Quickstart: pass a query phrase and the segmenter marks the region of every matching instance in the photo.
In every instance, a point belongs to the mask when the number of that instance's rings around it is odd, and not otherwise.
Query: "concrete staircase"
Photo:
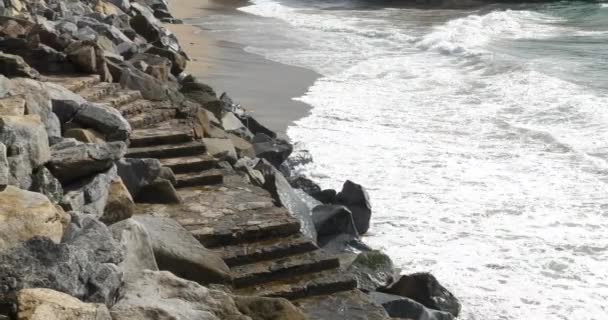
[[[60,84],[81,95],[90,102],[103,103],[120,111],[133,127],[130,144],[126,157],[137,158],[157,158],[167,167],[172,169],[176,177],[175,185],[182,200],[180,205],[138,204],[136,213],[144,214],[150,212],[167,215],[178,221],[204,245],[221,255],[233,273],[233,288],[236,294],[255,295],[293,299],[337,293],[354,289],[357,285],[356,280],[340,271],[340,259],[317,247],[315,243],[300,233],[300,223],[284,208],[274,206],[273,200],[266,191],[245,181],[237,176],[224,177],[222,171],[217,169],[217,160],[207,154],[205,144],[195,139],[193,128],[176,118],[176,109],[166,102],[156,102],[143,99],[139,92],[122,89],[116,84],[100,83],[96,76],[70,77],[55,77],[46,80]]]

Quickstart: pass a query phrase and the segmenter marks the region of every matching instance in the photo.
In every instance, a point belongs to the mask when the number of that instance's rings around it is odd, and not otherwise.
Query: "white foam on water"
[[[291,8],[268,0],[256,0],[242,11],[281,20],[293,27],[302,46],[270,50],[259,44],[248,49],[278,61],[307,67],[324,74],[300,100],[314,106],[310,114],[288,129],[288,135],[300,148],[309,150],[315,161],[299,169],[326,187],[338,188],[346,178],[368,187],[374,208],[372,228],[365,241],[388,252],[405,272],[431,271],[462,301],[464,319],[565,319],[606,320],[608,295],[608,162],[608,95],[546,74],[534,68],[534,64],[492,51],[495,40],[542,39],[565,33],[557,18],[528,11],[497,11],[482,15],[468,15],[429,27],[425,32],[417,33],[416,11],[396,9],[380,10],[375,18],[369,13]]]

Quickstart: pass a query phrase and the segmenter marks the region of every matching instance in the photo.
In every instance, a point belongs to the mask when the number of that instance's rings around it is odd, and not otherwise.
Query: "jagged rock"
[[[321,191],[321,188],[313,181],[303,176],[294,176],[296,177],[291,177],[288,179],[291,186],[295,188],[300,189],[309,195],[313,196],[312,195],[317,193]]]
[[[203,142],[207,148],[207,152],[218,159],[225,160],[231,163],[235,163],[238,158],[236,150],[231,140],[226,138],[227,139],[215,138],[202,138]]]
[[[140,277],[127,280],[122,290],[124,294],[123,298],[110,309],[113,320],[142,320],[159,319],[202,320],[251,320],[240,313],[229,295],[222,291],[208,289],[194,282],[179,278],[169,272],[143,270]]]
[[[159,269],[169,271],[183,278],[195,281],[202,284],[213,283],[226,283],[231,280],[230,271],[222,259],[215,253],[205,248],[185,229],[177,222],[169,218],[165,218],[140,215],[136,215],[133,219],[142,224],[145,228],[150,236],[154,253]]]
[[[66,210],[76,211],[91,215],[98,219],[104,215],[106,204],[107,206],[111,183],[117,178],[117,171],[114,165],[109,170],[92,176],[86,179],[78,181],[65,187],[66,192],[61,204]]]
[[[336,195],[335,202],[341,204],[349,208],[352,213],[355,224],[359,233],[363,234],[368,231],[371,217],[371,205],[369,201],[369,197],[365,189],[360,185],[348,180],[344,183],[342,190]]]
[[[21,116],[25,114],[26,102],[24,97],[20,95],[16,96],[11,96],[0,98],[0,115]]]
[[[351,212],[346,207],[338,205],[318,205],[312,211],[312,217],[315,228],[317,232],[317,241],[320,246],[325,246],[331,241],[340,238],[340,241],[344,243],[350,241],[359,237]]]
[[[358,284],[358,288],[363,291],[368,292],[375,291],[377,288],[385,286],[393,282],[395,275],[395,271],[393,263],[389,256],[378,250],[360,252],[353,262],[348,266],[347,271],[356,276]]]
[[[66,138],[73,138],[81,142],[86,143],[96,143],[100,144],[106,142],[103,136],[98,132],[92,129],[76,128],[72,128],[65,131],[63,135]]]
[[[123,157],[126,152],[126,145],[122,142],[112,142],[104,144],[88,144],[80,143],[75,140],[70,143],[61,143],[53,145],[51,149],[52,159],[47,165],[52,174],[64,184],[68,184],[73,181],[80,178],[109,169],[115,161]]]
[[[271,320],[275,319],[290,320],[307,320],[307,317],[291,303],[287,300],[282,298],[272,298],[245,296],[235,296],[233,299],[240,312],[248,316],[253,320]]]
[[[31,289],[24,289],[20,290],[17,296],[18,311],[17,314],[17,320],[111,320],[109,311],[105,305],[101,304],[85,303],[67,294],[53,290],[44,288],[33,288]]]
[[[86,40],[77,41],[70,44],[64,51],[66,54],[68,59],[76,65],[81,71],[95,74],[99,74],[102,81],[111,82],[113,80],[106,63],[104,59],[103,51],[93,39],[84,39]],[[78,32],[87,34],[82,35],[81,38],[88,38],[94,36],[91,32],[95,32],[94,35],[98,33],[91,29],[80,28]]]
[[[135,65],[144,62],[145,67],[139,69],[142,71],[161,81],[167,81],[170,73],[171,66],[171,62],[166,58],[158,56],[152,54],[140,53],[135,55],[128,61]]]
[[[100,218],[101,221],[109,225],[122,220],[130,218],[133,214],[135,204],[131,195],[119,176],[110,183],[107,201],[105,207],[103,215]]]
[[[130,65],[126,67],[121,68],[121,74],[120,83],[123,87],[140,91],[142,95],[145,99],[156,101],[162,101],[167,99],[170,95],[169,91],[170,89],[161,81]]]
[[[69,216],[58,207],[51,203],[47,197],[41,194],[20,189],[12,186],[8,186],[2,191],[0,191],[0,222],[0,252],[16,246],[22,242],[37,236],[44,236],[57,243],[61,240],[64,230],[69,220]]]
[[[9,184],[9,165],[6,152],[7,151],[6,146],[2,143],[0,141],[0,190],[3,190],[5,186]]]
[[[435,277],[429,273],[417,273],[409,275],[403,275],[395,282],[386,287],[378,288],[380,292],[406,297],[416,301],[429,308],[450,313],[455,317],[458,317],[461,307],[459,302],[455,296],[439,283]]]
[[[132,219],[128,219],[113,224],[110,226],[114,239],[118,242],[121,249],[124,253],[125,259],[118,265],[124,275],[125,279],[131,277],[139,275],[142,270],[147,270],[158,271],[158,266],[155,259],[150,237],[144,227],[139,223]]]
[[[136,199],[142,188],[156,180],[160,173],[162,165],[158,159],[152,159],[144,158],[142,159],[126,158],[116,162],[118,173],[129,192]]]
[[[255,151],[252,144],[246,140],[240,137],[233,134],[228,134],[229,139],[231,140],[238,156],[238,158],[246,157],[251,158],[255,158]]]
[[[221,118],[222,126],[226,132],[232,133],[245,139],[251,140],[254,136],[240,120],[231,112],[225,112]]]
[[[24,77],[36,79],[40,77],[40,75],[37,71],[33,69],[19,56],[3,53],[0,52],[0,73],[6,76],[11,77]]]
[[[181,199],[179,195],[172,182],[168,180],[159,177],[155,180],[146,186],[142,187],[136,198],[136,201],[142,203],[172,204],[181,203]]]
[[[7,148],[7,154],[9,166],[9,184],[15,185],[25,189],[30,189],[32,180],[31,175],[32,171],[49,160],[51,155],[48,143],[48,138],[46,130],[38,115],[26,115],[22,116],[0,116],[0,143],[3,143]]]
[[[55,203],[59,203],[63,196],[63,188],[61,184],[52,174],[46,167],[42,166],[35,170],[32,176],[32,182],[31,191],[41,193],[47,196],[51,201]]]
[[[185,70],[187,61],[185,56],[177,52],[170,50],[153,46],[146,50],[146,53],[152,54],[166,58],[170,60],[171,64],[171,73],[176,76],[180,74]]]
[[[267,128],[258,122],[255,118],[250,115],[244,114],[236,114],[236,115],[241,121],[249,130],[249,131],[255,135],[260,134],[264,134],[272,138],[276,138],[277,134],[273,131]]]
[[[370,297],[378,304],[382,305],[390,316],[394,318],[400,318],[416,320],[452,320],[455,318],[449,313],[425,308],[423,305],[415,301],[405,297],[387,294],[379,292],[371,292]]]
[[[85,127],[91,128],[104,135],[105,139],[109,141],[124,141],[128,139],[132,130],[130,125],[126,119],[121,115],[119,111],[111,107],[100,104],[91,104],[93,103],[79,104],[75,101],[63,100],[52,100],[53,111],[59,118],[62,123],[77,123]]]
[[[293,149],[292,145],[285,141],[281,139],[274,139],[262,133],[256,134],[253,140],[253,144],[257,157],[265,159],[273,165],[278,168],[287,158],[291,153]]]

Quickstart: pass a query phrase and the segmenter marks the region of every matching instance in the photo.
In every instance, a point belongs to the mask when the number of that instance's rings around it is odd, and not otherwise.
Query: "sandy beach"
[[[171,10],[175,17],[183,20],[184,24],[169,24],[165,26],[177,35],[184,49],[190,55],[187,71],[215,88],[218,94],[228,92],[231,97],[278,134],[285,137],[285,132],[290,123],[307,115],[310,109],[308,105],[292,99],[303,95],[318,76],[315,72],[302,68],[290,66],[268,60],[261,56],[249,53],[243,50],[243,46],[228,39],[217,39],[212,32],[196,26],[196,22],[211,14],[245,14],[235,9],[246,4],[246,1],[238,0],[215,1],[203,0],[175,0],[170,2]]]

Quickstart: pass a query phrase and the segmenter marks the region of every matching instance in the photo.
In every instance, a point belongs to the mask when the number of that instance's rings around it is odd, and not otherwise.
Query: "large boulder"
[[[318,205],[312,209],[312,218],[317,234],[317,241],[318,245],[326,248],[340,251],[345,248],[354,241],[359,238],[359,234],[356,228],[351,212],[346,207],[338,205]]]
[[[0,98],[0,115],[21,116],[25,114],[26,106],[26,101],[24,97],[20,95],[16,96],[11,96]]]
[[[171,62],[167,58],[151,54],[145,53],[140,53],[133,56],[129,61],[131,63],[139,69],[144,72],[150,75],[156,79],[162,81],[166,81],[168,80],[171,68]]]
[[[208,289],[194,282],[182,279],[167,271],[153,271],[143,270],[139,277],[128,279],[122,289],[123,295],[121,300],[110,309],[113,320],[134,320],[165,319],[196,320],[251,320],[251,318],[243,315],[237,308],[232,298],[223,291]]]
[[[395,282],[386,287],[378,288],[378,291],[395,295],[406,297],[416,301],[429,308],[450,313],[456,318],[461,310],[461,305],[455,296],[438,282],[436,278],[431,273],[416,273],[409,275],[403,275]]]
[[[272,138],[276,138],[277,134],[273,131],[261,124],[252,116],[245,113],[240,114],[235,114],[241,121],[249,130],[249,131],[255,135],[260,134],[264,134]]]
[[[158,159],[146,158],[123,158],[116,162],[118,173],[129,192],[136,199],[142,188],[150,184],[157,179],[161,171],[162,165]]]
[[[187,61],[186,57],[182,54],[174,51],[163,48],[152,46],[146,50],[146,53],[152,54],[166,58],[171,61],[171,73],[176,76],[180,74],[185,70]]]
[[[181,203],[181,198],[178,193],[174,186],[174,183],[167,179],[161,178],[159,177],[150,183],[142,187],[136,198],[135,198],[137,202],[144,203],[170,204],[174,204]]]
[[[65,194],[62,199],[61,204],[66,210],[75,211],[93,216],[98,219],[104,215],[109,199],[112,182],[118,178],[116,167],[112,166],[109,170],[91,176],[80,180],[65,187]]]
[[[150,236],[154,253],[159,269],[169,271],[183,278],[195,281],[202,284],[213,283],[226,283],[230,282],[231,278],[229,269],[220,256],[202,246],[199,241],[194,238],[190,232],[185,229],[177,222],[174,219],[141,215],[136,215],[134,220],[142,224]]]
[[[122,142],[114,142],[103,144],[84,144],[72,139],[66,139],[67,141],[53,145],[51,149],[51,154],[52,158],[47,166],[52,173],[56,177],[64,184],[68,184],[78,179],[109,169],[115,161],[123,157],[126,152],[126,145]]]
[[[106,141],[124,141],[128,139],[132,130],[130,125],[126,119],[122,116],[118,110],[101,104],[78,104],[77,102],[68,100],[53,100],[53,111],[59,118],[63,124],[68,123],[77,123],[84,127],[91,128],[105,136]]]
[[[109,225],[122,220],[130,218],[133,214],[135,205],[131,195],[120,177],[116,177],[110,184],[109,189],[108,196],[103,215],[100,218],[101,221]]]
[[[256,134],[253,140],[253,144],[257,157],[265,159],[273,165],[278,168],[286,160],[293,150],[293,146],[284,140],[272,138],[266,134],[260,133]]]
[[[165,83],[146,73],[136,68],[130,64],[120,67],[120,84],[124,87],[133,90],[137,90],[141,92],[142,96],[146,99],[156,101],[163,101],[169,98],[171,94],[170,89]]]
[[[48,137],[45,128],[38,115],[26,115],[22,116],[0,116],[0,143],[3,143],[7,148],[7,156],[10,170],[9,183],[24,189],[29,189],[32,182],[31,175],[33,170],[42,165],[50,159],[51,155],[48,143]]]
[[[248,140],[252,140],[254,136],[244,124],[237,118],[233,112],[225,112],[221,118],[222,126],[226,132],[229,132]]]
[[[352,213],[358,233],[363,234],[369,230],[371,215],[371,206],[367,192],[362,186],[351,181],[347,180],[344,184],[342,190],[337,195],[335,200],[337,204],[341,204],[349,208]]]
[[[295,302],[296,306],[307,315],[309,319],[322,320],[334,320],[338,319],[359,320],[388,320],[390,319],[383,307],[375,303],[369,296],[358,290],[353,290],[334,294],[327,296],[321,296],[304,299]]]
[[[36,70],[32,68],[24,61],[22,57],[15,55],[0,52],[0,74],[10,77],[24,77],[37,79],[41,76]]]
[[[358,288],[363,291],[368,292],[375,291],[377,288],[386,286],[394,281],[396,275],[393,263],[389,256],[382,252],[375,250],[365,251],[358,254],[354,261],[348,266],[347,271],[357,278]]]
[[[227,138],[203,138],[202,140],[206,147],[208,153],[217,158],[223,160],[225,160],[231,163],[235,163],[238,158],[237,152],[231,139]]]
[[[125,258],[118,266],[122,271],[125,278],[138,277],[142,270],[146,270],[159,271],[155,258],[150,237],[143,225],[133,219],[127,219],[111,225],[110,228],[114,238],[124,253]]]
[[[104,58],[103,51],[95,41],[88,36],[89,34],[96,35],[97,33],[91,29],[82,28],[77,31],[83,33],[86,29],[92,31],[86,35],[81,35],[80,38],[85,40],[72,42],[64,51],[66,54],[68,59],[79,68],[79,70],[86,73],[99,74],[102,81],[112,82],[112,77]]]
[[[41,166],[34,171],[32,177],[32,185],[30,189],[32,191],[44,194],[46,196],[54,203],[59,203],[63,196],[63,188],[59,180],[55,178],[49,170],[45,167]]]
[[[60,242],[64,232],[64,229],[69,221],[69,216],[60,208],[51,203],[45,195],[20,189],[12,186],[7,186],[0,194],[0,233],[0,252],[16,246],[20,243],[29,239],[39,236],[48,238],[56,243]]]
[[[390,316],[394,318],[399,318],[417,320],[453,320],[454,316],[450,313],[428,309],[423,305],[415,301],[405,297],[378,292],[371,292],[370,297],[378,304],[382,305]]]
[[[109,311],[104,304],[85,303],[67,294],[53,290],[44,288],[32,288],[19,291],[17,298],[18,309],[17,312],[17,320],[111,320]]]
[[[240,312],[250,317],[254,320],[272,320],[276,319],[287,320],[307,320],[308,318],[290,302],[283,298],[272,298],[248,296],[234,296],[233,299]]]
[[[297,176],[289,177],[289,183],[290,183],[292,187],[303,190],[303,191],[312,196],[312,195],[317,193],[321,191],[321,188],[313,181],[303,176],[299,175]]]

